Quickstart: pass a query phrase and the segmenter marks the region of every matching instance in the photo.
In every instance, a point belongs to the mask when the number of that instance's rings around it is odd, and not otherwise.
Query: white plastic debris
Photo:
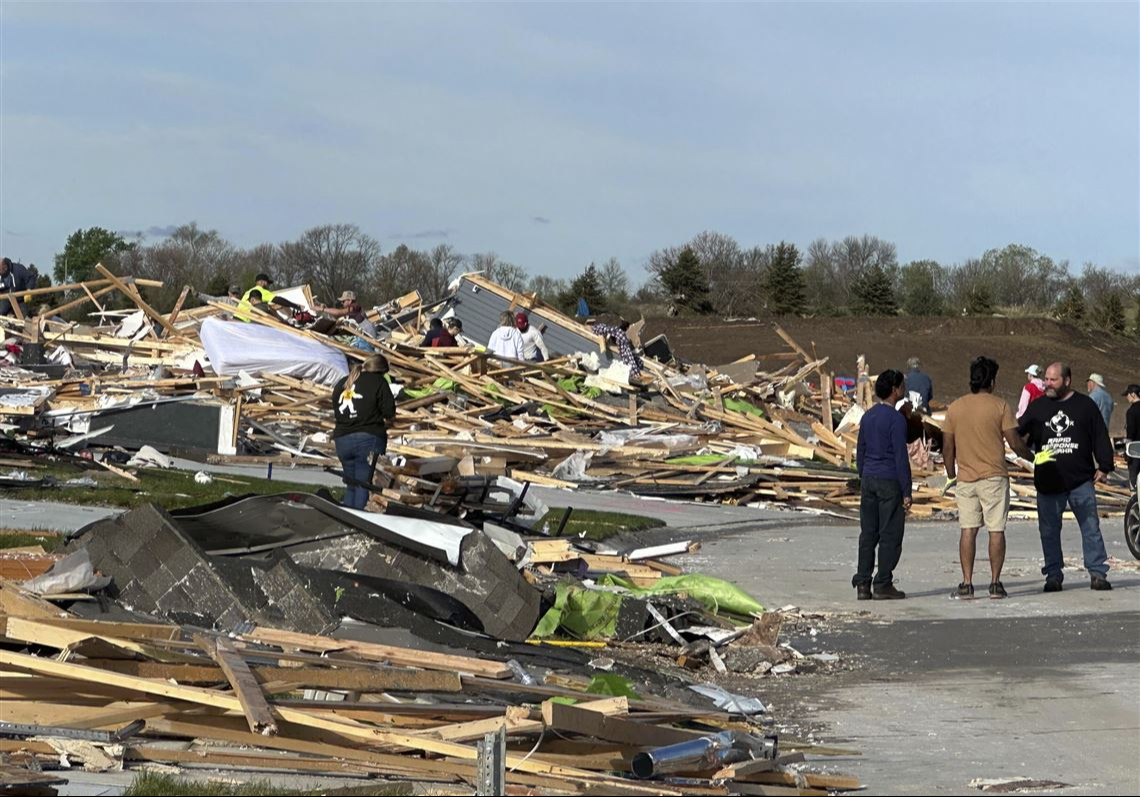
[[[689,686],[690,690],[709,698],[717,708],[727,712],[749,716],[766,712],[766,706],[758,699],[736,694],[710,683]]]
[[[174,463],[172,458],[162,453],[150,445],[145,445],[126,463],[128,467],[149,467],[172,468]]]
[[[552,476],[557,479],[576,482],[586,479],[588,468],[594,452],[576,451],[561,462],[552,470]]]
[[[205,485],[213,483],[214,479],[210,474],[204,471],[199,471],[195,474],[194,479],[197,484]]]

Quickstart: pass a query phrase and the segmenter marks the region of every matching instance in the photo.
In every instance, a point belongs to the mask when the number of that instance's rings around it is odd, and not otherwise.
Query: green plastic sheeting
[[[625,697],[639,701],[642,697],[632,689],[631,682],[622,676],[611,673],[598,673],[593,676],[586,690],[589,694],[619,697]]]
[[[584,588],[567,582],[561,582],[556,587],[555,604],[540,620],[532,635],[536,638],[550,637],[561,631],[581,640],[605,640],[614,638],[622,594]],[[763,606],[745,592],[729,582],[710,576],[695,574],[660,578],[652,587],[637,587],[632,582],[608,573],[599,580],[600,585],[623,587],[631,593],[640,596],[686,593],[716,615],[723,613],[744,617],[765,611]]]
[[[438,392],[446,391],[451,392],[455,392],[458,388],[457,383],[453,380],[442,377],[435,379],[432,385],[420,388],[405,388],[403,394],[416,399],[423,398]]]
[[[618,594],[582,588],[566,582],[557,583],[555,604],[540,620],[531,636],[538,638],[552,637],[560,628],[576,638],[584,640],[601,640],[613,638],[616,633],[616,625],[622,597]]]
[[[687,456],[671,458],[665,461],[669,464],[700,465],[707,465],[718,464],[726,458],[718,454],[699,454]]]
[[[760,417],[764,417],[765,413],[762,409],[744,400],[729,398],[725,398],[723,401],[725,408],[734,411],[754,415]]]
[[[595,387],[583,387],[583,380],[579,375],[558,380],[558,385],[564,390],[569,393],[581,394],[588,398],[592,399],[596,398],[602,394],[602,389]]]
[[[650,587],[637,587],[632,582],[612,574],[608,574],[599,579],[600,584],[611,586],[620,586],[639,596],[684,593],[701,603],[709,611],[719,614],[723,612],[743,616],[764,612],[763,606],[741,589],[725,580],[700,574],[690,574],[660,578]]]

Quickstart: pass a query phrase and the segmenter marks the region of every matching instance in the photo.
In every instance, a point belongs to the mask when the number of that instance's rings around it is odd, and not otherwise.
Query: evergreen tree
[[[572,314],[576,312],[579,298],[584,298],[589,308],[590,314],[595,316],[603,312],[606,308],[605,294],[601,285],[601,277],[594,263],[590,263],[584,271],[572,281],[567,290],[561,294],[559,303],[564,311]]]
[[[979,283],[967,292],[965,313],[972,316],[988,316],[993,314],[994,310],[993,292],[987,283]]]
[[[853,311],[856,315],[871,316],[894,316],[898,314],[898,304],[891,278],[882,266],[877,264],[865,270],[856,281],[852,290],[854,301]]]
[[[807,309],[807,304],[804,278],[800,264],[802,258],[796,246],[783,241],[770,250],[771,256],[765,280],[765,288],[768,299],[768,307],[775,315],[803,315]]]
[[[701,314],[711,314],[714,309],[709,297],[709,286],[699,258],[692,248],[686,246],[679,254],[675,261],[661,272],[660,279],[663,286],[672,300],[678,308]]]
[[[1085,304],[1084,295],[1078,283],[1073,281],[1069,286],[1056,309],[1055,316],[1059,319],[1077,325],[1082,324],[1085,318]]]
[[[1113,334],[1124,334],[1127,326],[1124,304],[1119,292],[1113,291],[1106,295],[1095,313],[1095,322],[1098,327]]]

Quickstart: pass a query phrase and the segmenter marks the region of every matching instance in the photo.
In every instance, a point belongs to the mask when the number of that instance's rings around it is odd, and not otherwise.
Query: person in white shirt
[[[523,343],[523,359],[536,362],[543,362],[551,358],[540,330],[536,327],[530,326],[528,316],[523,312],[518,312],[515,317],[515,325],[522,337]]]
[[[489,352],[497,357],[522,360],[524,345],[522,336],[518,329],[514,326],[514,322],[510,312],[503,312],[500,316],[500,325],[491,335],[487,345]]]

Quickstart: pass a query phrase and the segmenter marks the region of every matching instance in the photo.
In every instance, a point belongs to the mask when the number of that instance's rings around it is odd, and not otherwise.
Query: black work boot
[[[903,599],[906,597],[905,593],[894,587],[893,583],[889,583],[884,585],[873,587],[873,598],[876,600],[892,600]]]
[[[1061,579],[1049,577],[1051,578],[1046,578],[1044,589],[1043,591],[1047,593],[1054,592],[1060,592],[1063,588]]]
[[[1106,577],[1093,574],[1091,580],[1090,587],[1092,590],[1103,591],[1111,591],[1113,588],[1111,584]]]
[[[856,585],[857,593],[857,600],[872,600],[872,594],[871,585],[867,583]]]

